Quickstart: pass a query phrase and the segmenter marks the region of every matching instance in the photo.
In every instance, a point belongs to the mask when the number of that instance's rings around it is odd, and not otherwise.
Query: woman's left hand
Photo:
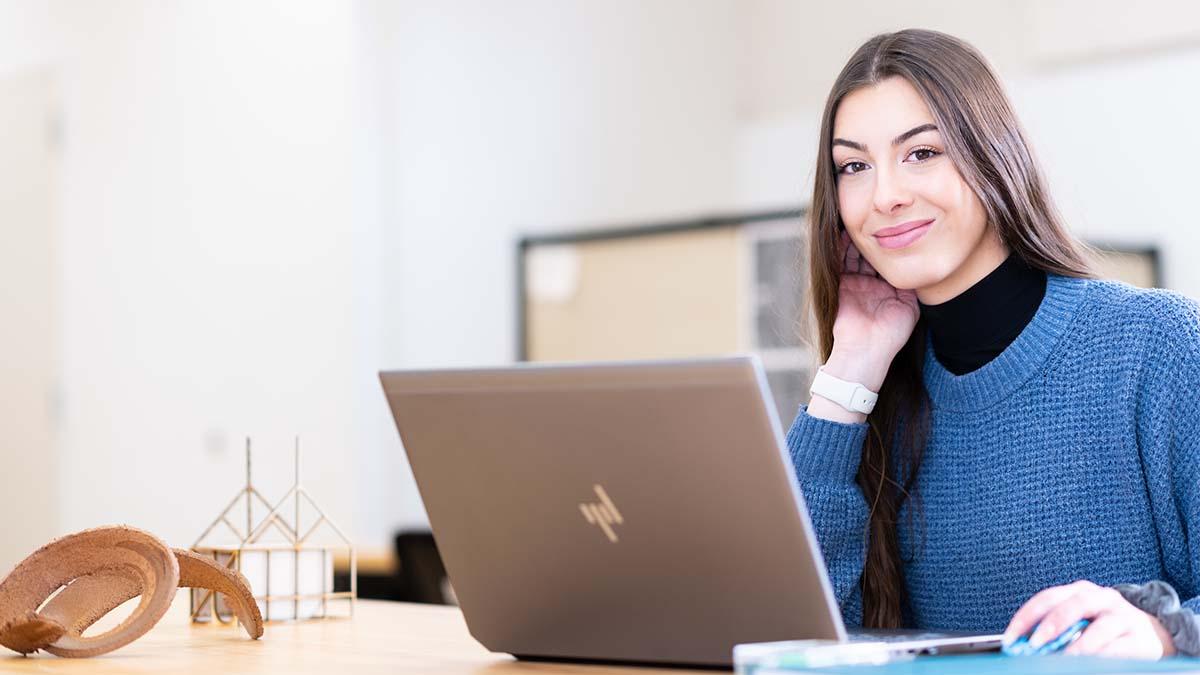
[[[1064,654],[1085,654],[1128,658],[1157,659],[1175,654],[1173,639],[1158,619],[1130,604],[1114,589],[1100,586],[1082,579],[1072,584],[1048,588],[1036,594],[1017,611],[1004,633],[1004,643],[1008,644],[1037,627],[1029,642],[1035,649],[1053,639],[1081,619],[1091,619],[1090,623],[1076,641],[1064,650]]]

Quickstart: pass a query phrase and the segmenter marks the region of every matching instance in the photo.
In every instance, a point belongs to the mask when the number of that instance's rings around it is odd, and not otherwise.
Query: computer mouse
[[[1053,639],[1047,642],[1040,647],[1035,649],[1029,645],[1029,638],[1037,630],[1037,624],[1026,634],[1021,636],[1010,644],[1002,646],[1002,653],[1011,656],[1020,656],[1041,655],[1059,653],[1076,640],[1090,623],[1090,619],[1081,619]]]

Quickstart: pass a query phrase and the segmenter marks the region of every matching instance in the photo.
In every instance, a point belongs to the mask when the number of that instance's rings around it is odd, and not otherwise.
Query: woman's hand
[[[843,261],[839,287],[839,305],[833,328],[833,349],[822,370],[835,377],[862,384],[873,392],[879,391],[893,359],[909,338],[919,317],[919,308],[915,290],[897,290],[879,275],[853,244],[843,229],[839,243],[839,250]],[[809,404],[808,413],[815,417],[847,423],[861,423],[867,418],[863,414],[846,410],[837,404],[816,395]]]
[[[843,230],[840,237],[839,247],[843,260],[843,270],[840,281],[838,312],[833,326],[834,350],[861,355],[869,355],[885,358],[888,364],[908,340],[919,317],[918,299],[914,290],[898,290],[881,277],[853,244],[847,232]]]
[[[1038,625],[1029,642],[1032,647],[1039,647],[1057,636],[1081,619],[1091,619],[1090,623],[1078,639],[1064,650],[1064,654],[1084,654],[1131,658],[1154,659],[1175,655],[1173,639],[1157,618],[1137,608],[1124,599],[1118,591],[1083,580],[1068,585],[1052,587],[1037,593],[1017,611],[1004,633],[1004,643],[1008,644]]]

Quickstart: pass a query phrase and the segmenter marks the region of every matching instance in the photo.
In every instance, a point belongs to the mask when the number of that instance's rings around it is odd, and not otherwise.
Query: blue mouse
[[[1052,654],[1060,652],[1075,641],[1090,623],[1090,619],[1082,619],[1071,626],[1055,638],[1047,642],[1039,648],[1034,649],[1029,644],[1029,638],[1037,628],[1037,624],[1026,634],[1019,637],[1010,644],[1005,645],[1001,648],[1003,653],[1010,656],[1026,656]]]

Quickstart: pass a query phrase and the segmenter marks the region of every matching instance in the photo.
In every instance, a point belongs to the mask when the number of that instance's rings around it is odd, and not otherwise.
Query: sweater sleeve
[[[1166,526],[1173,536],[1168,539],[1160,536],[1161,546],[1167,559],[1167,571],[1179,595],[1181,608],[1190,612],[1177,612],[1161,618],[1171,635],[1179,652],[1189,656],[1200,656],[1200,422],[1200,319],[1193,317],[1193,324],[1187,336],[1178,368],[1179,379],[1173,383],[1174,397],[1188,399],[1172,417],[1172,430],[1167,458],[1168,466],[1163,472],[1169,481],[1177,522]]]
[[[1191,657],[1200,656],[1200,530],[1200,428],[1196,425],[1197,406],[1188,404],[1189,412],[1176,411],[1160,465],[1146,473],[1160,488],[1151,487],[1152,505],[1157,498],[1155,519],[1168,583],[1155,580],[1141,587],[1126,585],[1122,595],[1134,605],[1158,617],[1171,635],[1179,654]],[[1191,399],[1200,394],[1200,377],[1185,391]],[[1161,597],[1153,597],[1155,590]]]
[[[1200,426],[1196,423],[1200,412],[1194,404],[1185,419],[1178,419],[1177,432],[1172,435],[1170,453],[1170,482],[1181,526],[1178,539],[1168,542],[1163,540],[1163,548],[1171,550],[1170,560],[1173,564],[1168,569],[1182,600],[1182,605],[1200,615]],[[1180,392],[1194,399],[1200,395],[1200,372],[1187,389]],[[1200,353],[1192,357],[1196,362],[1191,368],[1200,371]]]
[[[860,581],[866,557],[868,506],[855,480],[868,428],[867,424],[846,424],[809,416],[806,404],[800,410],[787,435],[787,444],[804,499],[807,505],[845,625],[862,626],[862,602]]]
[[[1183,607],[1200,614],[1200,310],[1194,301],[1174,293],[1164,294],[1165,301],[1154,308],[1154,331],[1160,337],[1153,341],[1153,349],[1144,354],[1138,420],[1139,446],[1167,581],[1177,591]]]
[[[1200,580],[1198,576],[1200,565],[1200,432],[1193,423],[1186,437],[1177,439],[1181,443],[1171,450],[1176,462],[1172,469],[1172,482],[1183,525],[1183,540],[1172,544],[1182,549],[1178,554],[1179,559],[1172,573],[1182,598],[1182,605],[1200,615]],[[1195,395],[1200,394],[1199,388],[1191,390]]]

